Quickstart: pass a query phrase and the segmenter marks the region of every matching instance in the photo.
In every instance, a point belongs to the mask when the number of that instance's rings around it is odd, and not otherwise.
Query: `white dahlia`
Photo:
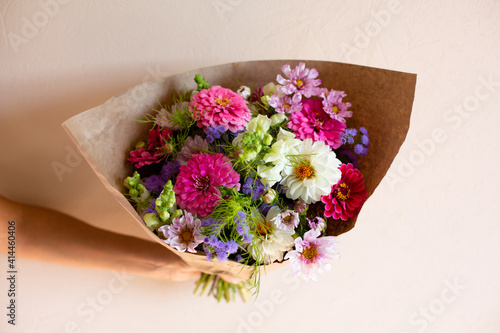
[[[282,262],[285,253],[294,247],[294,242],[292,235],[296,232],[293,230],[287,230],[279,229],[274,221],[280,212],[279,207],[275,206],[271,208],[266,216],[265,220],[258,211],[255,215],[256,223],[255,232],[256,236],[247,249],[254,259],[265,264],[270,264],[276,261]]]
[[[286,191],[286,196],[294,200],[299,198],[309,204],[319,201],[321,197],[330,193],[332,188],[341,178],[342,174],[339,168],[341,163],[336,157],[335,153],[322,141],[317,141],[313,143],[312,139],[306,139],[293,148],[297,151],[297,155],[289,156],[290,163],[282,170],[283,177],[281,184]]]

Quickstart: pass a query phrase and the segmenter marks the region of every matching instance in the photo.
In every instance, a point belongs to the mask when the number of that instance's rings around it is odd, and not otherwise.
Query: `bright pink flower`
[[[201,217],[205,217],[212,213],[214,207],[220,203],[221,199],[221,193],[217,187],[221,186],[232,187],[236,186],[239,191],[239,184],[240,176],[232,167],[230,159],[221,154],[194,154],[186,165],[182,166],[175,185],[173,189],[176,195],[177,203],[181,208],[186,210]]]
[[[342,176],[338,183],[332,187],[330,195],[321,197],[322,202],[325,203],[325,216],[345,220],[356,217],[366,199],[367,193],[364,184],[364,180],[363,176],[359,170],[354,168],[350,162],[349,164],[342,164],[340,167],[340,171],[342,172]]]
[[[135,168],[140,168],[145,165],[149,165],[153,163],[158,163],[166,157],[165,150],[164,148],[166,143],[170,141],[170,136],[173,130],[167,129],[160,130],[157,126],[153,129],[149,130],[148,135],[148,144],[147,148],[142,148],[134,150],[130,152],[130,156],[127,160],[135,164]]]
[[[332,259],[337,259],[338,255],[335,251],[335,246],[338,245],[334,236],[317,237],[321,234],[319,230],[314,229],[304,233],[304,239],[298,236],[295,240],[295,250],[289,251],[283,259],[290,259],[290,264],[294,276],[302,278],[307,281],[309,279],[316,281],[316,272],[321,272],[329,270],[331,266],[328,261]]]
[[[339,148],[342,144],[342,135],[346,127],[346,125],[332,118],[324,112],[321,100],[306,99],[303,102],[302,110],[292,113],[287,127],[291,129],[298,138],[302,140],[309,138],[313,140],[313,142],[319,141],[323,141],[333,149]]]
[[[292,71],[289,64],[280,67],[287,78],[287,80],[280,75],[277,75],[276,81],[282,85],[277,87],[277,91],[286,95],[293,95],[293,99],[295,103],[299,103],[302,99],[302,96],[309,98],[313,96],[318,96],[322,90],[317,87],[321,84],[321,80],[316,79],[319,74],[317,70],[305,68],[305,63],[301,62]]]
[[[340,91],[332,90],[329,93],[326,88],[321,95],[323,99],[323,107],[325,112],[333,119],[335,119],[345,124],[345,118],[352,117],[352,111],[347,110],[353,105],[348,102],[346,103],[341,101],[343,97],[347,96],[344,91]]]
[[[190,106],[193,117],[197,122],[198,127],[205,129],[210,126],[222,125],[225,129],[234,133],[243,130],[248,122],[251,118],[251,111],[248,109],[247,102],[242,96],[228,89],[218,86],[213,86],[208,89],[203,89],[193,96]]]

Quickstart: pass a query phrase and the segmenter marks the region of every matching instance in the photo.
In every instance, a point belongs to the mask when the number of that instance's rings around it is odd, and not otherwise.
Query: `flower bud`
[[[270,188],[271,189],[266,190],[261,196],[262,201],[266,204],[270,204],[271,203],[275,200],[277,193],[274,189]]]
[[[277,113],[270,117],[271,121],[271,126],[274,126],[286,120],[287,120],[287,116],[285,114],[281,113]]]
[[[237,89],[237,93],[243,97],[243,98],[247,100],[251,95],[251,89],[249,87],[245,86],[240,86],[238,90]]]
[[[140,149],[145,147],[146,145],[147,144],[143,141],[139,141],[141,142],[138,142],[135,146],[136,149]]]
[[[300,200],[297,200],[294,205],[294,210],[299,214],[304,212],[307,206],[307,205],[304,201]]]
[[[148,213],[143,216],[143,220],[148,228],[149,229],[152,231],[153,231],[162,225],[162,224],[156,215],[157,214],[152,213]]]
[[[272,143],[273,138],[270,134],[266,133],[263,138],[262,142],[263,144],[268,146],[269,145]]]
[[[244,154],[244,150],[242,149],[236,149],[235,151],[234,149],[233,156],[235,159],[239,159],[241,157],[240,155]]]

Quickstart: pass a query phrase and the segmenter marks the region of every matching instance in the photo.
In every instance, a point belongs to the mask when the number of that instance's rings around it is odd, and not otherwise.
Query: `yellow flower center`
[[[228,102],[228,98],[225,98],[217,97],[215,100],[217,104],[218,104],[222,107],[225,107],[226,106]]]
[[[349,186],[344,182],[340,184],[335,191],[334,195],[338,200],[345,201],[350,197],[350,191],[351,193]]]
[[[288,109],[292,106],[288,104],[284,104],[284,108],[287,109]]]
[[[194,241],[194,238],[193,229],[186,227],[185,227],[180,231],[179,236],[179,240],[183,243],[188,244]]]
[[[297,167],[296,166],[295,173],[296,177],[297,177],[303,180],[303,179],[310,178],[314,176],[314,170],[311,166],[304,164]]]
[[[297,80],[296,83],[297,87],[300,87],[305,83],[301,80]]]
[[[267,235],[265,234],[270,234],[271,230],[271,228],[269,224],[265,223],[261,223],[257,225],[256,231],[262,236]]]
[[[331,109],[332,107],[332,111],[335,115],[336,114],[340,111],[339,110],[337,106],[332,106]]]
[[[305,259],[310,260],[314,259],[317,255],[317,250],[315,246],[313,245],[311,246],[306,248],[302,250],[302,255]]]

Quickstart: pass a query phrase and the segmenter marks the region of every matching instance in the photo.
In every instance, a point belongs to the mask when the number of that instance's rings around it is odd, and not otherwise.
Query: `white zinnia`
[[[311,139],[305,139],[300,145],[293,147],[297,152],[296,156],[291,157],[291,162],[283,169],[282,174],[284,177],[281,182],[286,191],[286,196],[294,200],[299,198],[309,204],[320,200],[321,196],[328,195],[331,191],[332,186],[336,184],[341,178],[342,174],[339,168],[341,163],[336,157],[335,153],[322,141],[317,141],[313,143]]]
[[[274,205],[269,211],[265,219],[265,221],[258,211],[255,217],[258,221],[257,223],[256,234],[257,235],[247,249],[254,259],[262,262],[265,264],[270,264],[276,261],[282,262],[284,255],[284,253],[292,249],[294,245],[294,241],[292,237],[294,230],[285,230],[279,229],[274,221],[273,221],[280,212],[280,208]]]

